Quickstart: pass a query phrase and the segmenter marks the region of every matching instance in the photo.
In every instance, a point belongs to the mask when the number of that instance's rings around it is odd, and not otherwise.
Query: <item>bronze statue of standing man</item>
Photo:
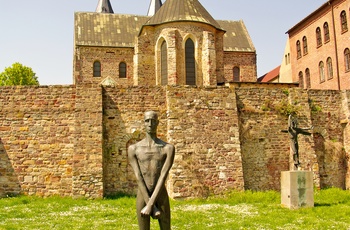
[[[150,230],[150,217],[158,220],[161,230],[170,230],[170,210],[169,199],[165,184],[166,179],[174,161],[175,151],[174,146],[163,141],[157,138],[157,127],[159,123],[158,116],[154,111],[147,111],[144,115],[144,123],[146,132],[146,136],[144,139],[128,148],[128,155],[129,161],[135,173],[138,185],[138,189],[136,205],[138,222],[140,230]]]

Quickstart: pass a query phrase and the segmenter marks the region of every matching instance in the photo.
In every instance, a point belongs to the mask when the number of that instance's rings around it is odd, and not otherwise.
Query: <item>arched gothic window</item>
[[[342,32],[346,32],[348,29],[347,20],[346,11],[342,11],[340,16],[341,20],[341,26]]]
[[[101,77],[101,63],[99,61],[95,61],[93,64],[93,77]]]
[[[125,62],[120,62],[119,65],[119,78],[126,78],[127,76],[127,66]]]
[[[301,47],[299,39],[296,44],[297,52],[297,58],[301,58],[302,54],[301,53]]]
[[[320,81],[321,83],[325,81],[324,65],[324,63],[322,61],[319,63],[319,69]]]
[[[240,68],[236,66],[236,67],[233,68],[233,76],[234,82],[239,82],[240,80]]]
[[[186,40],[185,47],[185,54],[186,72],[186,85],[196,85],[196,72],[195,53],[195,48],[194,43],[190,38]]]
[[[327,75],[328,79],[334,78],[333,77],[333,71],[332,60],[329,56],[327,59]]]
[[[327,22],[325,22],[323,27],[324,31],[324,38],[325,42],[329,42],[330,40],[329,27]]]
[[[167,46],[166,41],[163,41],[161,45],[161,85],[167,85],[168,83],[168,67],[167,50]]]
[[[318,27],[317,26],[316,33],[316,37],[317,47],[323,46],[322,45],[322,40],[321,29]]]
[[[308,50],[307,39],[305,35],[303,38],[303,53],[305,56],[308,52]]]

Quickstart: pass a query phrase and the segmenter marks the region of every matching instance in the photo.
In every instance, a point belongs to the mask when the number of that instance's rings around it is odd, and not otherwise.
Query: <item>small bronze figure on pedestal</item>
[[[311,133],[305,131],[313,129],[312,125],[310,128],[298,128],[298,122],[296,118],[295,118],[291,115],[289,115],[288,122],[288,130],[283,130],[281,131],[289,134],[290,141],[290,145],[291,149],[293,152],[294,170],[298,170],[299,166],[300,166],[299,157],[298,135],[299,134],[307,135],[311,135]]]

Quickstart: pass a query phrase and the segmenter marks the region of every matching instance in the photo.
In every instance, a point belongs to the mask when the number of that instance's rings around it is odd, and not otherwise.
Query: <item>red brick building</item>
[[[299,82],[300,87],[315,89],[332,89],[337,90],[350,89],[350,33],[349,29],[350,25],[350,0],[330,0],[287,31],[289,38],[289,42],[290,50],[286,49],[285,57],[282,63],[282,69],[291,69],[291,71],[284,71],[290,75],[282,79],[292,79],[288,82]]]

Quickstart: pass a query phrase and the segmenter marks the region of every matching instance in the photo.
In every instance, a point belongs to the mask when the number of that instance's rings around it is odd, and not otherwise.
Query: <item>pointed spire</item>
[[[114,13],[110,2],[109,0],[99,0],[96,10],[97,13]]]
[[[151,0],[150,5],[148,10],[148,14],[146,15],[151,16],[152,16],[159,10],[162,5],[162,1],[160,0]]]

